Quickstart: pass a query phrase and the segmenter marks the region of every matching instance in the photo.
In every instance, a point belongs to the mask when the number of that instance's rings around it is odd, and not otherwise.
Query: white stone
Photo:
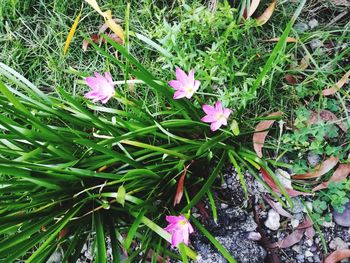
[[[337,237],[335,238],[330,242],[329,247],[334,250],[344,249],[348,249],[349,248],[348,244],[341,239],[342,238]]]
[[[305,256],[306,258],[311,257],[313,257],[313,253],[309,250],[306,250],[305,252]]]
[[[298,226],[300,222],[299,219],[293,218],[291,220],[291,224],[293,228],[299,227]]]
[[[268,217],[266,221],[265,222],[265,226],[270,229],[273,230],[278,230],[280,226],[280,216],[275,210],[271,209],[270,209],[268,213]]]
[[[275,174],[278,179],[285,188],[293,189],[292,188],[292,186],[291,177],[289,173],[281,169],[276,169]]]

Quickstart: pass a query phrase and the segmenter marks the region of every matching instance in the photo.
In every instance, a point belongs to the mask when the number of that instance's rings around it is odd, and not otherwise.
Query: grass
[[[154,259],[159,255],[176,257],[186,262],[187,257],[196,258],[196,254],[188,247],[180,246],[181,257],[166,247],[171,235],[162,229],[165,214],[188,213],[207,193],[215,215],[215,200],[209,190],[229,160],[240,171],[247,170],[269,190],[254,168],[262,167],[268,171],[284,195],[286,201],[291,203],[289,196],[273,174],[274,155],[283,152],[295,160],[305,160],[305,154],[313,150],[310,144],[296,150],[291,142],[314,139],[313,129],[329,132],[329,126],[308,127],[306,115],[311,110],[330,108],[343,119],[348,120],[349,95],[345,88],[333,98],[320,97],[321,91],[334,83],[349,69],[348,58],[349,24],[338,23],[340,27],[321,27],[302,33],[296,31],[292,24],[302,9],[303,20],[313,6],[312,2],[304,6],[282,1],[268,23],[260,28],[253,19],[244,22],[240,17],[243,7],[234,1],[236,10],[226,3],[218,5],[214,13],[196,1],[174,1],[170,7],[168,1],[131,1],[129,13],[124,1],[105,1],[101,7],[105,10],[109,8],[122,22],[122,26],[129,29],[130,40],[124,48],[110,40],[100,45],[91,44],[85,53],[82,49],[82,41],[98,31],[103,21],[91,8],[78,2],[58,1],[25,1],[5,0],[0,5],[0,61],[14,69],[10,70],[2,65],[0,83],[1,126],[0,169],[0,196],[5,202],[1,205],[0,258],[9,262],[21,256],[30,261],[44,262],[58,245],[65,249],[65,259],[76,260],[81,252],[76,246],[91,238],[97,263],[106,261],[106,236],[111,236],[114,261],[122,248],[129,252],[129,260],[139,259],[151,251]],[[111,71],[114,80],[126,80],[135,77],[143,83],[117,86],[117,99],[106,107],[88,103],[81,98],[87,89],[81,79],[95,72]],[[262,161],[251,151],[253,130],[263,115],[278,110],[285,112],[286,129],[293,127],[295,120],[300,122],[305,134],[298,134],[299,130],[275,132],[266,144],[267,156]],[[208,132],[207,125],[200,122],[202,103],[212,104],[217,100],[223,101],[224,106],[234,110],[233,117],[239,126],[240,134],[234,135],[229,129],[216,133]],[[202,87],[192,102],[184,100],[174,101],[167,81],[173,78],[175,65],[188,71],[193,67]],[[191,159],[199,162],[186,176],[185,199],[176,210],[171,205],[179,175]],[[67,55],[63,55],[63,46],[70,28],[81,9],[83,14]],[[230,262],[234,262],[231,256],[199,222],[193,221],[199,229]],[[319,144],[327,143],[332,147],[338,147],[335,143],[347,145],[350,136],[341,135],[337,143],[320,137]],[[284,79],[287,73],[300,77],[299,83],[289,83]],[[317,38],[320,42],[333,44],[312,49],[309,44]],[[306,55],[310,59],[306,68],[296,67]],[[297,182],[296,187],[306,191],[312,186],[308,183]],[[296,37],[298,42],[284,44],[282,39],[288,36]],[[344,162],[350,149],[345,146],[341,149]],[[277,37],[282,38],[277,44],[265,41]],[[204,175],[199,166],[212,167]],[[63,229],[68,231],[67,236],[56,238]],[[285,202],[270,189],[270,193],[286,206]],[[34,85],[18,78],[19,74],[32,81]],[[262,12],[266,6],[264,0],[257,12]],[[247,195],[244,179],[242,174],[240,180]],[[322,150],[319,154],[325,156],[333,154]],[[141,245],[138,249],[132,245],[135,240]],[[331,11],[337,14],[337,8],[331,7]],[[295,19],[289,15],[296,11]]]

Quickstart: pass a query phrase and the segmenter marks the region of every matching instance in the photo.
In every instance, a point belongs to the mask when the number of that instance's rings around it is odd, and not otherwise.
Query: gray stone
[[[319,155],[314,153],[311,151],[309,151],[307,155],[307,160],[310,166],[314,167],[315,166],[320,163],[321,159]]]
[[[339,213],[335,211],[333,213],[333,218],[336,224],[346,227],[350,227],[350,202],[348,202],[345,206],[345,211],[344,209],[343,213]]]
[[[309,26],[307,24],[300,22],[296,24],[295,24],[294,28],[298,33],[302,33],[308,30],[309,28]]]
[[[309,250],[306,250],[305,252],[305,256],[306,258],[313,257],[313,253]]]
[[[323,44],[321,40],[319,39],[313,39],[312,41],[311,39],[310,46],[312,50],[314,50],[322,46]]]
[[[318,26],[319,24],[319,22],[315,19],[311,19],[308,23],[309,27],[312,29]]]
[[[220,203],[222,204],[220,205],[222,209],[224,209],[228,208],[228,205],[224,203]]]
[[[63,256],[62,252],[60,249],[59,251],[55,251],[49,258],[47,261],[47,263],[58,263],[62,262]]]
[[[227,184],[229,185],[233,184],[233,178],[231,177],[227,179]]]
[[[338,237],[335,238],[330,242],[329,247],[334,250],[343,249],[348,249],[349,247],[349,245],[340,238]]]
[[[266,227],[272,230],[278,230],[280,226],[280,216],[275,210],[271,209],[270,209],[268,213],[268,217],[266,221],[264,223]]]

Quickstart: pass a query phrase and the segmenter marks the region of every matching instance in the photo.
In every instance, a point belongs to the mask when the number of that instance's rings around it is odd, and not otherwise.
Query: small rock
[[[310,41],[310,46],[312,50],[314,50],[322,46],[323,44],[321,40],[317,39],[314,39]]]
[[[324,223],[323,221],[321,225],[324,227],[328,228],[332,228],[336,225],[332,222],[328,222],[324,221]]]
[[[250,232],[247,237],[249,240],[258,241],[261,239],[261,234],[258,232]]]
[[[316,19],[311,19],[308,23],[309,27],[312,29],[318,26],[319,23],[318,22]]]
[[[55,251],[49,258],[47,261],[47,263],[58,263],[62,262],[63,256],[62,252],[60,251]]]
[[[199,218],[200,216],[200,214],[198,213],[193,213],[192,216],[196,218]]]
[[[292,186],[291,177],[289,173],[281,169],[276,169],[275,174],[278,179],[285,188],[293,189],[292,188]]]
[[[302,252],[302,247],[299,245],[295,245],[292,247],[292,251],[293,249],[296,253],[301,254]]]
[[[232,185],[233,183],[233,178],[231,177],[227,179],[227,183],[228,185]]]
[[[310,263],[314,262],[313,257],[307,257],[307,262],[311,262]]]
[[[295,24],[294,28],[298,33],[302,33],[308,30],[309,28],[309,26],[307,24],[300,22],[296,24]]]
[[[315,254],[313,258],[315,263],[321,263],[321,260],[319,255]]]
[[[313,245],[313,240],[311,239],[309,239],[304,242],[310,247]]]
[[[265,222],[265,226],[270,229],[273,230],[278,230],[280,226],[280,216],[275,210],[271,209],[270,209],[268,213],[268,217],[266,221]]]
[[[221,188],[223,189],[227,189],[227,184],[225,182],[221,184]]]
[[[302,262],[300,263],[304,262],[305,257],[304,256],[303,254],[298,254],[296,257],[296,258],[298,261],[296,262]]]
[[[334,250],[343,249],[348,249],[349,247],[349,245],[340,238],[338,237],[335,238],[330,242],[329,247]]]
[[[293,218],[291,220],[291,224],[293,228],[299,227],[298,226],[300,222],[299,219]]]
[[[309,151],[307,156],[307,160],[310,166],[314,167],[318,164],[320,163],[321,159],[319,155],[314,153],[315,152]],[[311,46],[311,43],[310,44]]]
[[[298,214],[303,212],[304,208],[304,207],[303,203],[302,203],[300,198],[296,197],[295,198],[291,198],[291,199],[293,203],[293,208],[290,208],[290,211],[294,214]]]
[[[313,257],[313,253],[309,250],[306,250],[305,252],[305,256],[306,258]]]
[[[228,208],[228,205],[224,203],[221,203],[221,208],[224,209]]]
[[[309,211],[312,211],[312,206],[313,208],[312,203],[313,202],[307,201],[305,203],[304,201],[304,206],[303,211],[304,213],[308,213],[307,209],[305,208],[307,207]]]
[[[333,213],[333,218],[336,224],[346,227],[350,227],[350,202],[348,202],[345,206],[345,211],[344,209],[343,213],[339,213],[335,211]]]

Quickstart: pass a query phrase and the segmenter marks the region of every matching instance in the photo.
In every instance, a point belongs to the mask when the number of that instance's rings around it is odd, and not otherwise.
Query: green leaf
[[[98,263],[103,263],[107,262],[107,254],[105,240],[104,230],[103,226],[103,222],[101,219],[101,214],[99,213],[94,213],[94,217],[96,234],[96,257],[95,262]]]
[[[125,197],[126,193],[125,188],[121,185],[118,189],[117,194],[116,201],[122,205],[124,208],[125,201]]]

